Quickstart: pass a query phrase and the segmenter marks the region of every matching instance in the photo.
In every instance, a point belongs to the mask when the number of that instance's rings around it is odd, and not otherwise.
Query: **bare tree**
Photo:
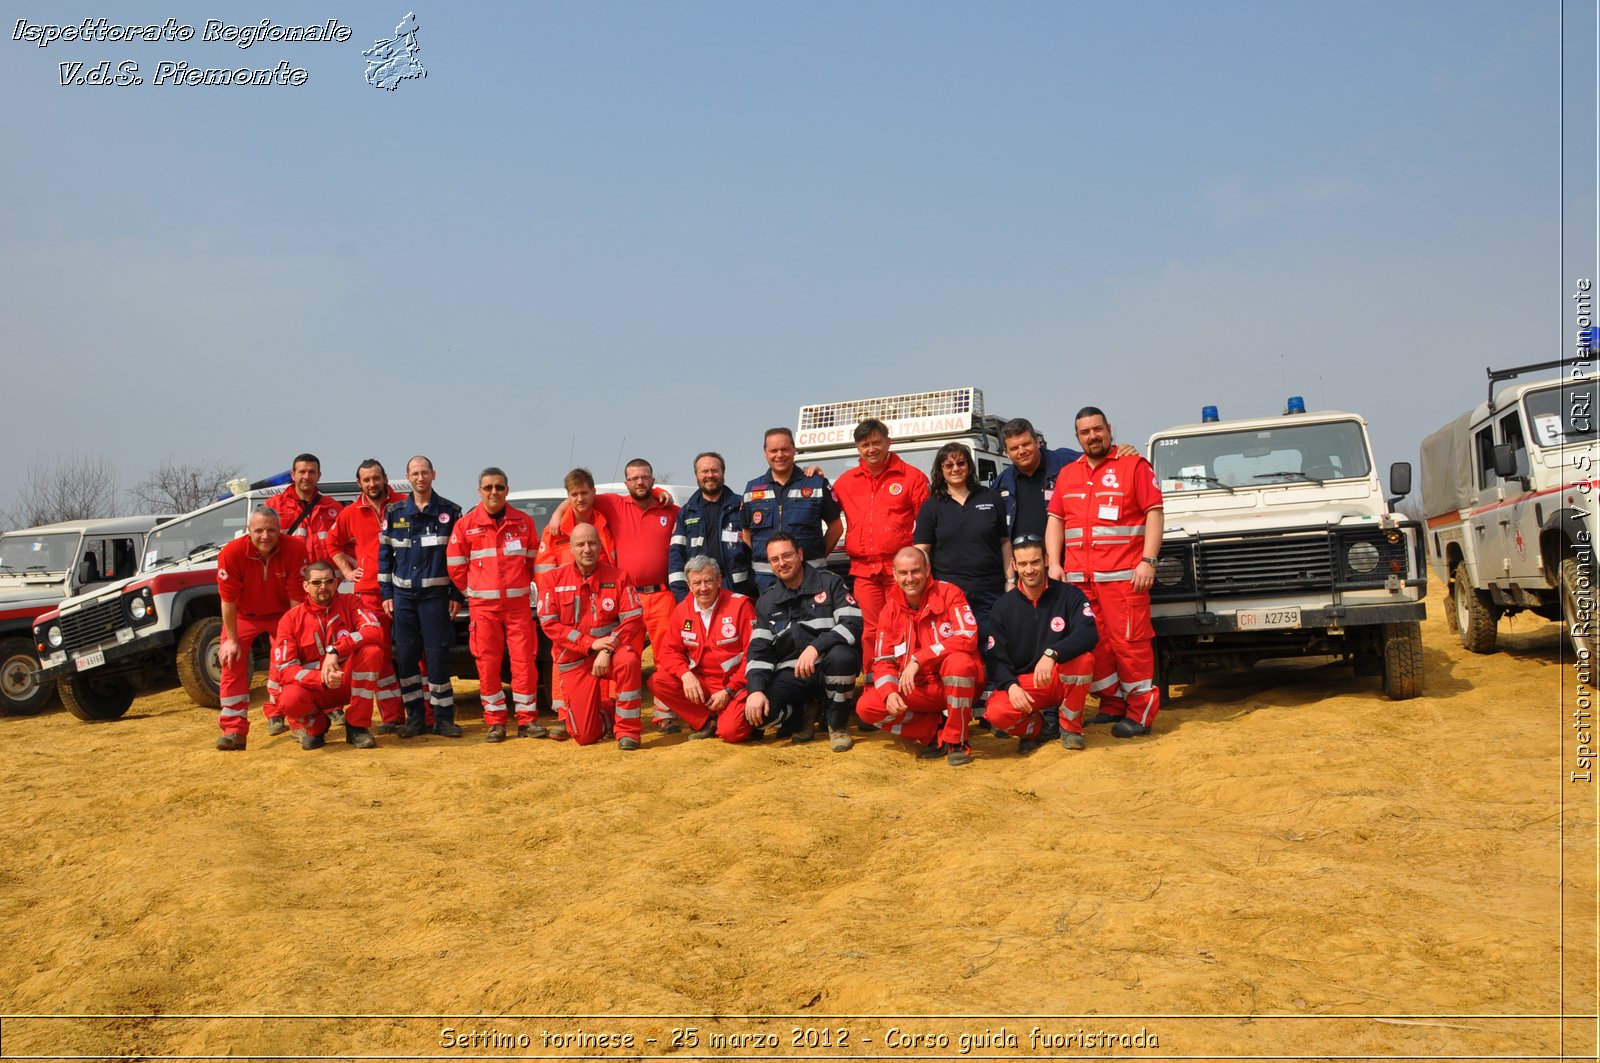
[[[169,458],[131,489],[130,498],[136,510],[142,513],[187,513],[214,500],[226,490],[227,483],[241,474],[242,466],[216,461],[201,463],[178,463]]]
[[[35,459],[20,487],[17,502],[8,515],[11,523],[18,527],[30,527],[54,522],[116,515],[118,490],[116,471],[105,455],[73,452],[53,459]]]

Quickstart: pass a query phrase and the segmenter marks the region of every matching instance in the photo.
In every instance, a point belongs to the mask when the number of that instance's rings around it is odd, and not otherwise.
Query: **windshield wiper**
[[[1285,470],[1255,474],[1256,479],[1271,478],[1302,480],[1320,485],[1326,482],[1323,478],[1314,477],[1302,472],[1290,471]]]
[[[215,542],[207,542],[194,547],[185,555],[186,559],[195,557],[198,554],[208,550],[216,548]]]
[[[1234,488],[1216,477],[1198,474],[1189,474],[1171,478],[1177,480],[1189,482],[1201,482],[1224,489],[1230,494],[1236,493]]]

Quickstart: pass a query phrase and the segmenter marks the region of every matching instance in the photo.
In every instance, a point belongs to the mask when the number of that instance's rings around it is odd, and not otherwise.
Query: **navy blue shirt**
[[[913,534],[913,544],[930,546],[933,577],[956,585],[969,595],[974,591],[986,591],[997,594],[1004,589],[1004,570],[1002,545],[1007,533],[1006,511],[997,492],[979,485],[962,504],[948,496],[932,495],[918,513]]]

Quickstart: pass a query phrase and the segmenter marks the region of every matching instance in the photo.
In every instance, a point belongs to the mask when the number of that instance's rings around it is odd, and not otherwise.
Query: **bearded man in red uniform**
[[[348,708],[345,714],[345,741],[356,748],[373,748],[376,744],[369,730],[373,708],[375,682],[386,650],[377,617],[354,596],[336,592],[340,578],[331,562],[315,560],[306,566],[304,585],[306,599],[286,612],[278,624],[273,653],[273,669],[280,687],[279,706],[295,730],[299,730],[301,749],[312,750],[324,745],[332,711]]]
[[[387,506],[404,500],[408,495],[391,487],[385,469],[377,459],[368,458],[359,465],[355,476],[362,494],[339,512],[332,539],[335,551],[332,560],[346,580],[350,581],[361,604],[378,618],[385,652],[376,688],[380,733],[393,733],[405,718],[392,658],[392,617],[383,609],[378,580],[379,538]]]
[[[1149,597],[1164,531],[1163,498],[1151,466],[1142,456],[1115,453],[1111,428],[1100,408],[1089,406],[1078,411],[1074,427],[1084,454],[1059,472],[1049,508],[1046,541],[1050,577],[1078,585],[1092,604],[1099,635],[1090,692],[1100,696],[1100,712],[1089,724],[1113,723],[1112,735],[1123,738],[1149,734],[1160,705],[1154,678],[1153,632]]]

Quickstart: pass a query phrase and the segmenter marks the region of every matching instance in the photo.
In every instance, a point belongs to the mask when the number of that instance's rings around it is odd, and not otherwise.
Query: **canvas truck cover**
[[[1444,427],[1425,438],[1421,445],[1422,499],[1426,516],[1430,518],[1467,509],[1476,504],[1478,493],[1473,477],[1470,448],[1471,444],[1470,426],[1482,412],[1481,407],[1462,414]]]

